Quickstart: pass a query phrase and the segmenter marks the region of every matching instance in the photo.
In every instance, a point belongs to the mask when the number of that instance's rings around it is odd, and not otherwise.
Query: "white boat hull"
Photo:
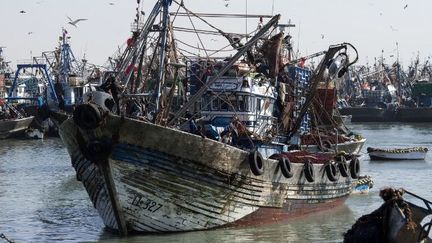
[[[404,153],[393,153],[381,151],[375,151],[373,152],[369,152],[369,155],[372,160],[424,160],[427,152],[416,151]]]

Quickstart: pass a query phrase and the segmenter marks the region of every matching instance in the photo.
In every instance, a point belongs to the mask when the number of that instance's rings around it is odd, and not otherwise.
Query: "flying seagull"
[[[27,12],[23,10],[22,10],[18,13],[25,14]]]
[[[78,22],[88,20],[86,19],[82,19],[84,18],[73,20],[69,17],[67,15],[67,17],[69,20],[69,22],[67,22],[75,27],[77,27],[77,25],[76,25]]]
[[[33,32],[29,32],[26,34],[30,35],[34,33]]]
[[[225,5],[224,3],[225,7],[229,7],[230,0],[225,0]]]
[[[399,31],[397,29],[390,25],[390,29],[393,31]]]
[[[110,2],[109,5],[114,5],[114,3],[112,2]]]
[[[324,34],[321,34],[321,39],[324,39],[325,35],[324,37]]]
[[[404,7],[405,10],[408,6],[408,5],[407,3]]]

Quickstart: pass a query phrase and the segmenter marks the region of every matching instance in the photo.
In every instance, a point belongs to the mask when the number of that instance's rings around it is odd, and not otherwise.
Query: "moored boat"
[[[310,83],[297,97],[298,104],[294,123],[287,122],[282,126],[284,116],[289,117],[293,112],[288,101],[279,97],[278,90],[283,84],[275,82],[281,66],[276,65],[283,34],[267,35],[269,30],[276,28],[280,15],[273,16],[268,23],[259,27],[253,37],[236,49],[236,54],[213,64],[207,60],[192,61],[190,68],[188,77],[202,84],[187,97],[187,102],[175,108],[173,101],[177,83],[173,82],[170,91],[163,94],[162,87],[170,74],[165,69],[171,70],[175,77],[181,73],[177,68],[183,65],[165,65],[165,51],[174,48],[167,48],[167,33],[160,30],[161,42],[150,46],[147,36],[157,26],[167,31],[169,0],[157,1],[143,29],[135,33],[121,66],[130,71],[138,63],[138,72],[144,67],[143,62],[148,58],[140,54],[146,46],[163,47],[150,53],[155,56],[160,55],[160,63],[152,80],[155,91],[147,93],[124,93],[131,90],[145,90],[149,84],[143,87],[143,81],[124,70],[110,80],[111,86],[124,87],[122,96],[118,97],[99,91],[92,92],[86,96],[86,102],[76,107],[73,117],[65,120],[53,117],[60,124],[59,133],[69,153],[78,178],[83,184],[106,226],[124,235],[133,232],[173,232],[210,229],[222,227],[249,226],[282,221],[296,216],[323,210],[342,204],[352,190],[352,181],[358,178],[361,164],[356,156],[347,155],[342,157],[333,153],[315,153],[288,149],[300,132],[308,121],[306,114],[310,108],[318,82],[325,79],[324,74],[328,72],[328,63],[336,56],[348,57],[347,49],[352,46],[346,43],[330,47],[314,75],[294,66],[295,74],[308,74],[300,78]],[[274,54],[271,58],[262,53],[252,53],[251,49],[263,49]],[[158,25],[153,23],[160,13],[163,21]],[[339,70],[346,69],[353,63],[347,61]],[[257,56],[261,60],[259,65],[252,62]],[[259,70],[254,68],[262,65],[269,65]],[[265,47],[268,41],[275,44]],[[188,11],[182,3],[179,7]],[[240,42],[229,42],[234,46]],[[227,128],[219,133],[220,128]]]
[[[353,182],[353,189],[352,194],[368,194],[371,188],[372,190],[374,183],[371,177],[372,176],[359,176],[357,180]]]
[[[23,133],[27,129],[34,118],[35,117],[32,116],[28,117],[16,118],[0,119],[0,139],[4,139],[20,134],[18,133]]]
[[[373,160],[424,160],[428,151],[428,148],[422,147],[405,148],[391,149],[383,149],[367,147],[367,151],[372,161]]]

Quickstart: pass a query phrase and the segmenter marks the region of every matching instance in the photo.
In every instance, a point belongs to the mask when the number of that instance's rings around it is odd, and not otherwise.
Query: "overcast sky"
[[[251,14],[272,14],[281,13],[284,24],[290,19],[297,26],[291,30],[296,47],[304,56],[326,49],[331,44],[350,42],[359,49],[361,63],[373,63],[374,57],[380,57],[382,49],[387,60],[392,61],[396,58],[396,42],[398,42],[400,59],[407,66],[419,51],[422,62],[432,54],[432,32],[429,26],[432,21],[432,1],[426,0],[274,0],[274,6],[272,0],[247,0],[247,11]],[[0,0],[0,46],[5,46],[5,57],[16,65],[17,61],[40,55],[42,51],[53,50],[57,43],[62,27],[66,28],[72,37],[71,44],[76,57],[82,58],[84,54],[90,62],[102,65],[130,35],[130,25],[135,15],[136,0]],[[217,13],[246,13],[246,0],[184,0],[185,5],[196,12]],[[220,29],[245,32],[245,21],[240,19],[215,20]],[[85,18],[89,20],[78,23],[78,28],[68,25],[67,15],[73,19]],[[150,12],[149,8],[154,5],[154,0],[143,0],[146,12]],[[249,31],[257,26],[257,20],[248,20]],[[191,43],[196,43],[197,39],[190,39]]]

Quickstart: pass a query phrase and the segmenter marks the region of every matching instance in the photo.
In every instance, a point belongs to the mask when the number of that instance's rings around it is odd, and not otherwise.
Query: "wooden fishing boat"
[[[367,151],[372,161],[373,160],[423,160],[425,159],[428,148],[422,147],[405,148],[393,149],[383,149],[367,147]]]
[[[313,98],[313,92],[328,69],[327,64],[334,58],[340,56],[347,57],[346,51],[351,44],[334,45],[330,47],[314,75],[304,69],[293,67],[294,78],[310,81],[308,96],[302,98],[293,126],[289,129],[276,133],[279,117],[274,116],[277,97],[274,79],[279,70],[277,64],[269,65],[270,73],[263,72],[253,76],[249,72],[241,73],[240,68],[251,65],[245,62],[237,63],[239,58],[253,53],[247,53],[260,39],[278,43],[275,48],[268,47],[263,49],[278,56],[284,33],[265,38],[268,31],[278,25],[279,14],[264,25],[230,58],[214,65],[222,64],[221,68],[212,73],[210,64],[203,63],[206,78],[205,84],[192,91],[186,102],[177,109],[169,110],[173,97],[174,85],[163,100],[161,83],[155,85],[157,90],[146,97],[144,93],[124,93],[121,99],[145,97],[155,103],[146,103],[147,114],[140,115],[137,99],[121,100],[101,91],[93,91],[85,96],[86,102],[78,106],[70,119],[55,113],[52,117],[59,125],[59,133],[69,153],[78,178],[86,189],[92,202],[107,227],[125,235],[131,232],[173,232],[210,229],[224,227],[249,226],[283,221],[293,217],[327,209],[342,204],[352,190],[352,183],[360,174],[360,162],[356,156],[338,156],[334,153],[313,153],[288,149],[302,125]],[[127,62],[118,66],[129,67],[141,62],[136,58],[147,44],[147,35],[152,29],[157,16],[162,12],[162,29],[168,29],[168,7],[172,1],[158,1],[140,33],[136,33],[134,43],[123,57]],[[167,33],[161,32],[161,43],[163,48],[151,53],[161,55],[158,79],[163,82],[165,75],[164,58]],[[129,75],[120,69],[118,78],[126,77],[123,90],[135,90],[140,83],[136,82],[134,87]],[[130,104],[131,100],[136,103],[126,106],[130,113],[121,113],[121,104]],[[211,107],[206,109],[199,108],[207,105],[206,99],[211,100]],[[234,78],[229,74],[236,63]],[[345,62],[344,70],[354,63]],[[191,71],[191,79],[199,75]],[[275,60],[261,55],[271,63]],[[229,130],[218,133],[223,126]],[[183,3],[178,7],[187,10]],[[192,63],[189,67],[193,69],[196,63]],[[110,86],[116,82],[113,77]],[[185,129],[185,124],[189,123],[189,128]],[[204,117],[195,120],[194,116]],[[287,104],[281,103],[281,109]],[[234,96],[240,93],[241,98]]]
[[[3,139],[11,137],[20,133],[23,133],[29,126],[35,117],[31,116],[29,117],[18,118],[12,119],[8,119],[0,120],[0,139]]]

